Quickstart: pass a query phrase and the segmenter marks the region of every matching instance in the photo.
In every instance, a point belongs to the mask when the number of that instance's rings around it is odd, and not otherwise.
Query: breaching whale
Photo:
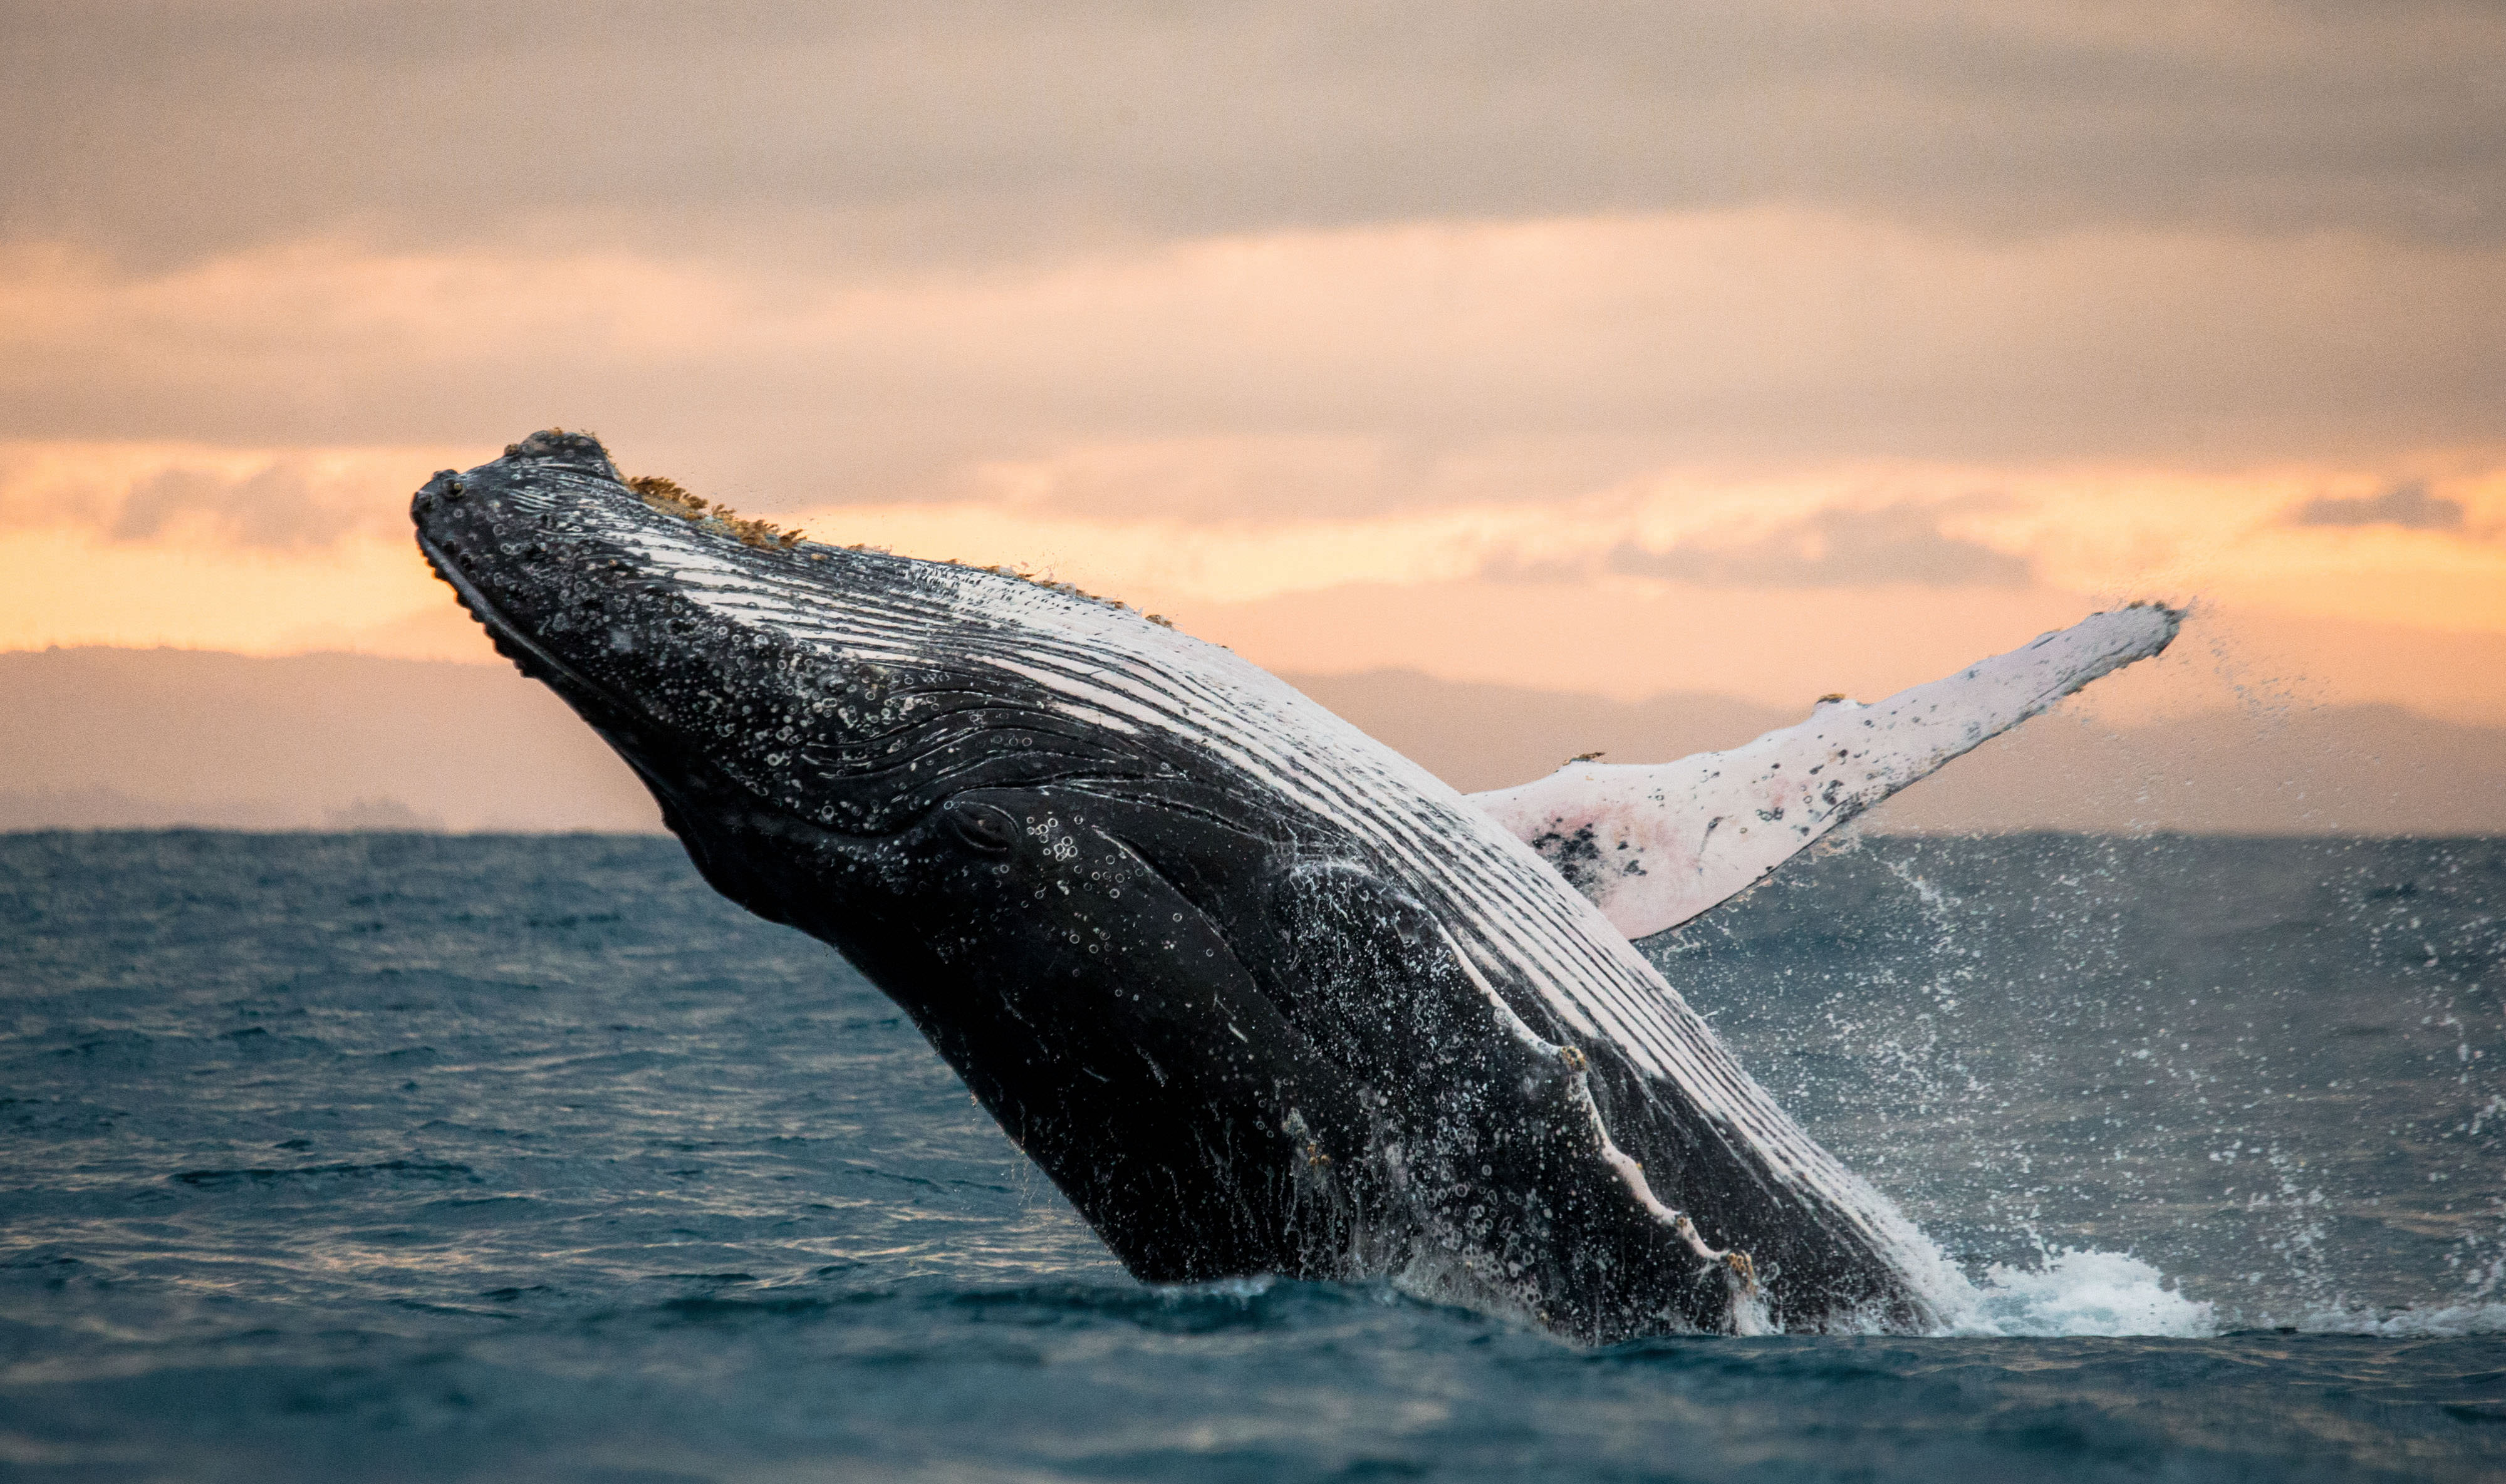
[[[1831,698],[1803,723],[1733,751],[1651,768],[1575,765],[1522,789],[1467,798],[1249,662],[1112,603],[1009,574],[778,538],[665,490],[629,488],[592,438],[548,431],[476,469],[436,475],[412,502],[421,550],[509,658],[555,689],[637,770],[706,881],[752,911],[823,938],[895,1001],[1135,1276],[1155,1282],[1374,1275],[1594,1343],[1653,1332],[1934,1328],[1963,1284],[1903,1215],[1788,1118],[1631,943],[1730,897],[1835,824],[2105,672],[2166,647],[2181,615],[2150,605],[2111,612],[1875,707]]]

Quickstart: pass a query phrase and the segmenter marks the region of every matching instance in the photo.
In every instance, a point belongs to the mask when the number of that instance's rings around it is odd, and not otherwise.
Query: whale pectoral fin
[[[1673,929],[1743,890],[1829,830],[2109,672],[2163,651],[2181,626],[2182,611],[2152,604],[2098,614],[2021,648],[1869,706],[1835,696],[1820,702],[1808,720],[1734,749],[1649,766],[1575,762],[1530,784],[1470,795],[1473,801],[1542,855],[1631,939]]]

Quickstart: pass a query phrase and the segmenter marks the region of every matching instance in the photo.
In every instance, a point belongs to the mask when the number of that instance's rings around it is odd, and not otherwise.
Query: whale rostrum
[[[1630,942],[1740,890],[1822,830],[2108,669],[2164,647],[2180,616],[2162,607],[2123,610],[1874,707],[1823,704],[1808,722],[1729,753],[1654,769],[1574,766],[1527,787],[1471,800],[1256,666],[1120,606],[1007,574],[788,539],[624,483],[596,440],[549,431],[470,471],[438,474],[412,500],[420,548],[506,655],[567,701],[642,777],[705,880],[750,910],[826,940],[897,1003],[1133,1274],[1148,1282],[1375,1276],[1595,1343],[1657,1332],[1934,1328],[1965,1286],[1909,1220],[1788,1118]]]

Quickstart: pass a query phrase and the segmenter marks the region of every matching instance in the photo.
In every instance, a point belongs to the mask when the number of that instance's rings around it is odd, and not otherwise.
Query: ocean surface
[[[1649,950],[1782,1103],[1912,1215],[1983,1287],[1962,1333],[1926,1337],[1673,1337],[1592,1351],[1379,1286],[1258,1282],[1168,1290],[1131,1282],[886,1002],[827,948],[715,898],[665,838],[175,833],[0,835],[0,1473],[15,1479],[2498,1479],[2506,1461],[2506,841],[1866,837],[1817,856]]]

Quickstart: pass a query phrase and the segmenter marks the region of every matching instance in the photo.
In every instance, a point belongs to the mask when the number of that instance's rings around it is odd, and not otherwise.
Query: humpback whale
[[[1573,763],[1548,779],[1470,799],[1244,659],[1116,604],[1017,575],[805,542],[712,511],[662,481],[626,482],[593,438],[546,431],[469,472],[441,472],[412,501],[419,548],[506,656],[554,689],[639,773],[706,881],[745,908],[828,941],[895,1002],[1134,1275],[1161,1284],[1266,1274],[1340,1279],[1376,1276],[1596,1344],[1660,1331],[1928,1330],[1952,1311],[1964,1283],[1907,1219],[1778,1109],[1633,943],[1734,895],[1835,825],[2097,676],[2166,647],[2181,615],[2157,605],[2119,609],[1872,707],[1831,697],[1804,722],[1729,752],[1648,768]]]

